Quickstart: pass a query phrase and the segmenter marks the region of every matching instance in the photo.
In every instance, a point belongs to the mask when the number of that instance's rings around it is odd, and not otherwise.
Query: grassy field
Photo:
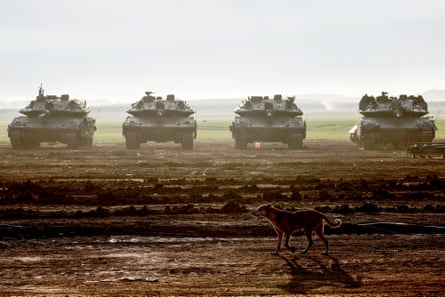
[[[307,139],[311,139],[316,140],[320,139],[335,140],[349,139],[348,131],[355,124],[354,120],[331,120],[315,120],[307,121]],[[197,141],[227,141],[232,139],[229,127],[231,124],[231,120],[219,120],[215,121],[207,120],[198,121],[198,130]],[[97,142],[115,142],[124,141],[121,131],[122,131],[121,124],[120,122],[107,121],[96,124],[98,129],[96,133],[95,140]]]
[[[348,132],[357,121],[353,118],[348,119],[338,118],[321,119],[321,118],[306,119],[307,127],[307,140],[348,140],[349,136]],[[226,120],[198,120],[198,134],[197,141],[228,141],[232,140],[229,128],[232,119]],[[102,121],[97,123],[97,130],[94,138],[94,142],[125,142],[122,133],[122,122],[118,121]],[[0,121],[0,143],[9,142],[7,135],[7,126],[10,122]],[[441,119],[435,122],[439,129],[436,135],[436,140],[440,140],[445,138],[445,119]]]

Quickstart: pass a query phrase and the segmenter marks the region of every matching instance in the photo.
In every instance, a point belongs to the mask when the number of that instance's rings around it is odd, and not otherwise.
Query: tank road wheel
[[[91,137],[87,138],[88,144],[87,142],[87,147],[90,148],[92,148],[93,144],[93,139],[94,138]]]
[[[80,143],[78,137],[76,133],[66,133],[65,136],[66,143],[68,148],[71,149],[76,149],[79,147]]]
[[[401,145],[402,146],[404,145],[400,143],[401,142],[395,141],[393,143],[392,141],[393,148],[396,150],[400,149]]]
[[[84,148],[88,149],[92,148],[92,145],[93,141],[92,137],[85,137],[87,138],[83,138],[81,142],[81,147]]]
[[[243,150],[247,149],[248,142],[246,137],[243,135],[236,135],[235,140],[235,148],[238,149]]]
[[[26,139],[26,135],[21,135],[23,134],[19,131],[14,131],[10,133],[10,140],[13,148],[20,149],[35,149],[40,147],[40,142],[38,141],[28,140]]]
[[[20,149],[24,148],[22,139],[21,138],[21,133],[18,131],[11,131],[9,137],[10,137],[10,141],[13,149]]]
[[[137,137],[137,133],[133,132],[126,132],[125,136],[126,140],[126,149],[138,149],[140,148],[140,144]]]
[[[364,150],[375,149],[376,142],[375,135],[376,134],[365,134],[364,136],[363,134],[362,142],[363,148]]]
[[[193,149],[193,133],[191,132],[185,132],[187,133],[183,133],[182,136],[181,142],[182,146],[183,149],[187,149],[189,150]]]
[[[86,149],[88,149],[92,147],[92,143],[93,141],[92,137],[88,132],[88,124],[86,120],[81,124],[79,131],[79,148]]]
[[[40,147],[40,142],[36,141],[22,141],[23,147],[23,148],[28,149],[36,149]]]
[[[297,134],[292,134],[290,137],[289,144],[288,142],[289,149],[295,150],[296,149],[301,149],[303,146],[303,138],[301,134],[295,133]]]

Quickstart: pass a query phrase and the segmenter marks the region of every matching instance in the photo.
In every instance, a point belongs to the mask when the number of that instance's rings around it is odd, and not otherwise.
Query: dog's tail
[[[334,218],[334,222],[330,221],[325,215],[322,215],[327,224],[332,228],[337,228],[341,226],[342,222],[341,220],[336,218],[335,220]]]

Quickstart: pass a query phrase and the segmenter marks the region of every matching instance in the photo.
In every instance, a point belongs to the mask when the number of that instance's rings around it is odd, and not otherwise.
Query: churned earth
[[[308,141],[303,150],[289,150],[281,144],[261,144],[261,149],[235,150],[232,142],[197,142],[193,151],[184,151],[177,144],[144,144],[140,150],[126,150],[123,143],[98,143],[90,150],[69,150],[60,145],[47,145],[35,150],[12,150],[7,143],[0,144],[0,296],[173,296],[196,295],[225,296],[290,295],[325,296],[441,296],[445,290],[445,163],[441,158],[412,159],[402,150],[363,151],[345,141]],[[295,234],[290,242],[297,248],[296,254],[283,248],[279,256],[271,255],[276,245],[276,235],[267,221],[251,216],[250,211],[265,203],[288,209],[309,208],[324,212],[329,218],[341,218],[344,224],[338,229],[325,228],[330,245],[330,256],[321,255],[325,248],[319,239],[306,255],[300,254],[307,242],[302,233]]]

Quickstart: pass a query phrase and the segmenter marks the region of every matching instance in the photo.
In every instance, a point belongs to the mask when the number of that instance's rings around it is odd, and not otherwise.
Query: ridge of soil
[[[439,296],[444,292],[445,240],[445,163],[442,159],[410,159],[405,152],[392,150],[364,151],[349,143],[340,141],[306,141],[304,150],[290,150],[279,144],[262,144],[261,149],[235,150],[232,143],[197,142],[193,151],[183,150],[172,144],[144,144],[140,150],[126,150],[123,144],[111,143],[95,144],[91,150],[73,150],[50,146],[32,150],[11,150],[8,145],[0,145],[0,296],[104,296],[199,295],[222,296],[245,295],[390,296]],[[344,224],[338,229],[325,228],[330,245],[330,256],[320,256],[324,246],[317,240],[307,255],[299,255],[283,248],[279,257],[271,255],[276,246],[276,235],[267,220],[255,218],[249,212],[262,204],[270,204],[291,210],[306,208],[319,210],[332,218],[341,218]],[[302,232],[293,235],[292,243],[301,251],[307,243]]]

